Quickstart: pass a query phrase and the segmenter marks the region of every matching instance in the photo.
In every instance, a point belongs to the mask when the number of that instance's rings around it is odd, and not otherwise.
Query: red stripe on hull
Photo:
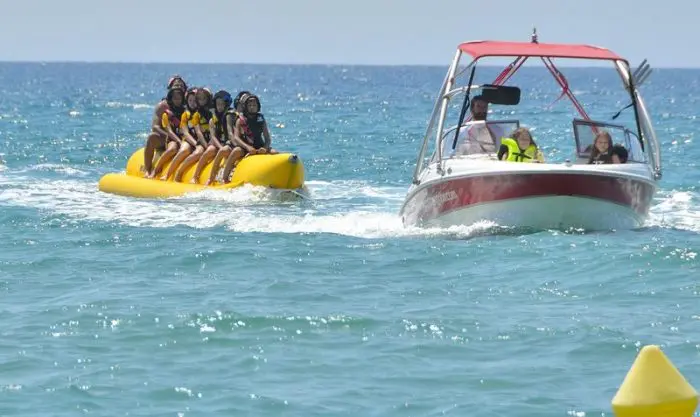
[[[600,175],[543,173],[521,174],[510,174],[484,175],[459,178],[428,186],[414,195],[404,208],[403,213],[406,222],[413,223],[429,220],[454,210],[464,208],[473,205],[512,199],[549,196],[570,196],[603,200],[625,206],[642,216],[647,215],[656,188],[653,184],[639,180]]]

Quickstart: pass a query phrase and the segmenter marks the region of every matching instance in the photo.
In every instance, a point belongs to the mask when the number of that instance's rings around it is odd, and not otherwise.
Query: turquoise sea
[[[647,226],[639,230],[592,233],[581,231],[509,231],[487,223],[442,230],[404,229],[398,216],[430,112],[447,67],[98,64],[0,64],[0,416],[498,416],[611,416],[610,402],[641,346],[657,343],[694,386],[700,387],[700,173],[699,168],[700,70],[656,69],[642,89],[661,141],[664,172]],[[229,193],[209,193],[161,201],[120,197],[97,191],[100,176],[123,169],[130,154],[143,144],[154,104],[163,96],[168,76],[180,72],[190,84],[258,92],[277,149],[297,152],[305,164],[310,201],[278,202],[260,190],[246,187]],[[544,68],[529,67],[519,75],[524,98],[519,108],[494,108],[490,118],[519,117],[532,126],[549,159],[564,159],[572,148],[571,127],[573,108],[564,98],[542,116],[536,115],[561,92]],[[612,98],[622,85],[606,68],[561,68],[583,103],[605,119],[627,104],[622,95]]]

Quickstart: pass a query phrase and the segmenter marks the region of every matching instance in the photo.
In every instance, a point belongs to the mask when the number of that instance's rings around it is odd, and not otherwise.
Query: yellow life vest
[[[190,133],[194,136],[195,133],[194,128],[193,118],[193,114],[190,110],[186,110],[183,114],[182,118],[181,127],[182,129],[186,125]]]
[[[209,120],[206,119],[206,115],[204,117],[200,111],[195,111],[191,116],[190,123],[193,130],[195,126],[199,125],[203,133],[207,132],[209,129]]]
[[[510,138],[503,138],[501,142],[504,146],[505,144],[508,148],[508,156],[505,161],[520,162],[535,162],[537,161],[542,162],[543,157],[535,145],[531,144],[524,151],[520,150],[518,143],[514,139]]]

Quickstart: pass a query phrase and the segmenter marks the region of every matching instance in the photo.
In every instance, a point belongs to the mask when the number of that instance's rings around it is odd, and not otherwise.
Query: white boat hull
[[[489,161],[465,161],[455,160],[448,163],[450,174],[440,175],[433,168],[425,171],[420,184],[411,187],[400,213],[405,225],[432,227],[444,227],[475,224],[484,221],[493,222],[501,226],[517,228],[607,230],[634,229],[644,225],[656,186],[648,168],[645,164],[589,165],[551,164],[523,164]]]
[[[447,227],[457,225],[470,225],[483,221],[494,222],[495,224],[514,228],[529,228],[541,230],[548,229],[574,229],[597,230],[630,229],[641,227],[644,223],[645,217],[624,206],[606,201],[570,196],[546,196],[525,198],[489,203],[478,204],[454,210],[426,221],[424,226],[431,227]]]

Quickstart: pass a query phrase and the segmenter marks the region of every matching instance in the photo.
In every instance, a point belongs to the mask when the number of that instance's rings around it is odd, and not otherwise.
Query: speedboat
[[[540,43],[535,29],[530,42],[470,41],[459,45],[439,92],[417,159],[412,181],[399,213],[405,226],[444,227],[474,224],[483,220],[512,228],[608,230],[633,229],[643,226],[662,173],[659,144],[649,115],[638,88],[652,72],[645,59],[635,71],[631,71],[627,60],[608,49],[589,45]],[[479,91],[481,98],[491,105],[517,106],[521,100],[521,87],[505,84],[529,58],[540,59],[562,89],[562,96],[567,96],[579,114],[571,120],[574,151],[561,162],[521,163],[498,159],[501,140],[520,126],[520,119],[474,121],[467,113],[472,92]],[[609,62],[622,79],[624,99],[631,102],[612,117],[613,121],[625,109],[632,108],[629,126],[590,118],[571,90],[565,76],[554,64],[553,58]],[[627,160],[616,163],[590,163],[596,134],[601,131],[608,132],[617,146],[622,145],[627,152]],[[476,65],[488,57],[513,59],[490,84],[474,84]],[[546,134],[537,138],[538,146],[547,141]],[[468,63],[460,65],[463,56]],[[559,131],[569,131],[565,125]]]

